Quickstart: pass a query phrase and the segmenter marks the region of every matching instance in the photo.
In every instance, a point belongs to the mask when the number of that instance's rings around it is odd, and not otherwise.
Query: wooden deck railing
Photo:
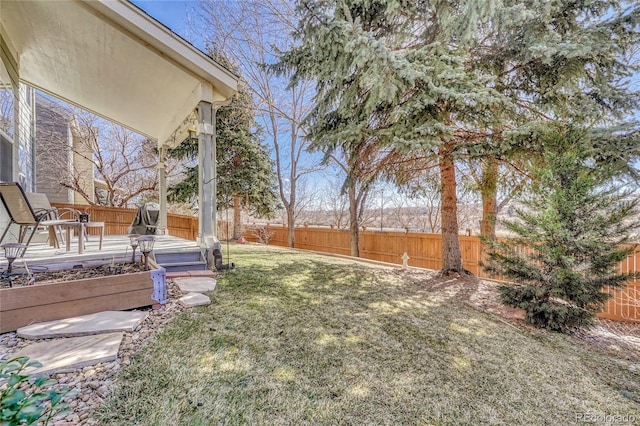
[[[360,236],[360,257],[389,263],[402,264],[402,256],[406,253],[409,257],[408,266],[440,270],[442,262],[441,254],[442,246],[441,234],[368,231],[361,231]],[[300,227],[295,230],[295,248],[344,255],[349,255],[349,231],[317,227]],[[623,290],[610,290],[615,296],[608,301],[600,316],[604,318],[634,322],[640,322],[640,281],[631,279]],[[475,236],[460,236],[459,239],[464,267],[478,277],[492,279],[498,278],[486,273],[480,265],[483,253],[480,238]],[[258,241],[257,235],[268,235],[270,245],[287,246],[287,229],[281,225],[259,226],[246,226],[244,237],[250,241]],[[640,247],[619,265],[621,272],[640,272]]]

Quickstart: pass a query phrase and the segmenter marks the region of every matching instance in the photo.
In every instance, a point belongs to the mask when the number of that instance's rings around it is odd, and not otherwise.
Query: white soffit
[[[104,1],[13,1],[1,0],[0,17],[4,38],[8,38],[18,60],[21,81],[119,123],[163,143],[175,131],[201,100],[212,101],[230,97],[237,90],[237,77],[127,1],[118,0]]]

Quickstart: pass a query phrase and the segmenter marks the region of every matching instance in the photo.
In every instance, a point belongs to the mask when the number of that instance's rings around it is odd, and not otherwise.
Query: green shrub
[[[61,403],[62,398],[69,392],[66,388],[56,392],[52,387],[58,382],[45,376],[33,377],[22,373],[29,367],[40,367],[40,363],[36,361],[31,361],[26,357],[18,357],[6,360],[0,360],[0,426],[11,425],[35,425],[39,423],[46,425],[55,416],[69,411],[66,404]],[[27,382],[36,387],[31,391],[26,391],[22,389]]]

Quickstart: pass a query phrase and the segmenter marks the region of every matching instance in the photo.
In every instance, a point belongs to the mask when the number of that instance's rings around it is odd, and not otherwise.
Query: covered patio
[[[217,108],[228,103],[237,89],[238,77],[127,0],[74,1],[60,2],[0,2],[0,86],[11,90],[14,98],[13,125],[11,133],[3,133],[3,159],[0,163],[0,179],[21,182],[26,192],[38,192],[34,182],[33,145],[33,108],[29,94],[36,89],[127,127],[156,141],[159,153],[159,192],[160,212],[158,229],[167,229],[167,214],[165,157],[168,148],[175,146],[194,133],[198,137],[200,175],[198,193],[199,210],[197,244],[206,255],[207,260],[212,261],[212,249],[216,240],[216,176],[215,153],[216,139],[215,118]],[[108,237],[101,255],[112,251],[126,252],[128,239]],[[54,250],[28,250],[27,256],[56,259]],[[174,244],[177,240],[161,237],[157,244]],[[4,224],[6,217],[0,211],[0,221]]]

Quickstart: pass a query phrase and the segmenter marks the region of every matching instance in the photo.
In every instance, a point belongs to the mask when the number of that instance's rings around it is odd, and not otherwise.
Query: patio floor
[[[90,236],[82,255],[78,254],[78,247],[77,238],[73,237],[71,243],[71,250],[67,253],[64,247],[57,249],[51,246],[46,242],[31,243],[25,253],[24,260],[29,266],[43,264],[47,265],[72,263],[82,261],[82,262],[103,259],[109,259],[122,256],[131,256],[132,250],[129,244],[129,238],[125,235],[104,236],[102,251],[98,249],[99,236]],[[156,253],[169,251],[173,252],[198,250],[201,246],[196,242],[168,235],[157,235],[154,249]],[[3,253],[0,249],[0,270],[5,270],[7,263]],[[23,258],[18,258],[13,265],[19,268],[23,263]]]

